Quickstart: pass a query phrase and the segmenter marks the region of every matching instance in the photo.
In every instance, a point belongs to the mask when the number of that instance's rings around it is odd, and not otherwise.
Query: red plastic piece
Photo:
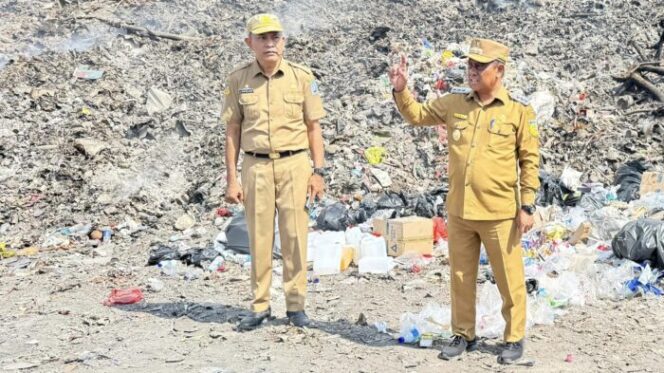
[[[144,298],[142,291],[138,288],[130,288],[128,289],[112,289],[111,293],[107,299],[103,303],[104,305],[109,306],[120,304],[133,304],[142,301]]]
[[[216,211],[217,216],[220,217],[229,217],[233,215],[231,211],[229,209],[225,208],[218,208]]]
[[[433,228],[434,242],[436,242],[442,239],[447,239],[448,237],[448,232],[446,224],[443,218],[441,217],[435,217],[431,220],[433,220],[434,226]]]

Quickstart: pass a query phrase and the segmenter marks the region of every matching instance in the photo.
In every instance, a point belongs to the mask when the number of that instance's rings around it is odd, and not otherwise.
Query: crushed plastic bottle
[[[419,342],[421,334],[417,328],[418,327],[412,326],[408,331],[404,333],[398,338],[398,342],[401,344],[412,344],[418,342]]]

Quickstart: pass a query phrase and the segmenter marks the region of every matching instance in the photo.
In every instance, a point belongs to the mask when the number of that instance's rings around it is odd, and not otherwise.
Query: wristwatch
[[[532,215],[536,212],[536,208],[535,205],[523,205],[522,204],[521,209],[527,213],[527,214]]]
[[[328,175],[329,173],[328,169],[326,168],[320,167],[322,168],[313,168],[313,173],[320,176],[324,177]]]

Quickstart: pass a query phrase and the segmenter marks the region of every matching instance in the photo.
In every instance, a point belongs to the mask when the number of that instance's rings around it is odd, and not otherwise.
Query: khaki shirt
[[[539,185],[539,136],[533,108],[512,98],[503,87],[492,103],[483,106],[474,92],[467,88],[454,89],[451,93],[423,104],[418,103],[407,88],[403,92],[394,93],[396,104],[406,121],[413,125],[436,125],[445,123],[447,127],[449,155],[449,192],[447,198],[448,214],[470,220],[497,220],[514,218],[518,212],[519,202],[524,205],[533,205]]]
[[[309,147],[306,122],[322,119],[325,115],[317,84],[311,71],[305,67],[283,59],[276,74],[269,78],[263,74],[257,61],[255,60],[233,71],[229,76],[224,93],[224,106],[221,119],[226,123],[241,123],[241,150],[265,154],[284,151],[305,149]]]

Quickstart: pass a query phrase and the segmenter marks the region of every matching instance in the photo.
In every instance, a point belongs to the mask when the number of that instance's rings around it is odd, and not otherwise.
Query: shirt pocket
[[[460,145],[467,144],[469,141],[468,137],[471,135],[469,130],[470,124],[467,120],[461,120],[452,124],[451,129],[451,145]],[[447,140],[450,141],[450,139]]]
[[[304,97],[302,93],[297,91],[290,91],[285,93],[284,98],[285,110],[285,114],[287,118],[292,119],[303,119],[303,109]]]
[[[502,123],[496,123],[488,127],[489,136],[489,140],[488,145],[492,148],[503,148],[514,149],[516,142],[516,136],[517,124],[508,122],[504,122]]]
[[[258,119],[260,111],[259,110],[258,100],[258,96],[255,94],[244,93],[246,94],[241,94],[239,98],[239,102],[242,107],[243,114],[245,119],[250,120],[254,120]]]

